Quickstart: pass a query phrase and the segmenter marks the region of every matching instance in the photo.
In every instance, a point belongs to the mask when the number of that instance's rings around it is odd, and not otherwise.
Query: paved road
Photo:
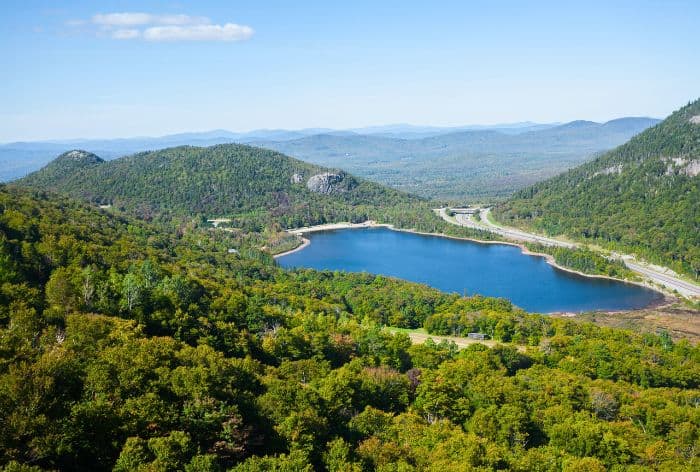
[[[483,209],[480,213],[481,222],[474,220],[470,215],[460,214],[456,215],[456,221],[464,226],[468,226],[480,229],[487,229],[492,232],[496,233],[508,238],[528,242],[534,242],[549,246],[556,246],[570,248],[576,247],[575,244],[569,243],[546,237],[528,233],[515,229],[493,224],[489,221],[490,209]]]
[[[453,218],[449,217],[444,208],[439,210],[440,216],[450,223],[473,228],[490,231],[516,241],[534,242],[546,245],[573,248],[578,245],[533,234],[491,223],[489,219],[490,209],[480,209],[480,221],[473,220],[472,215],[458,214]],[[629,269],[671,290],[675,290],[682,295],[688,297],[700,297],[700,286],[635,262],[630,261],[632,256],[619,255]]]
[[[628,268],[638,273],[646,276],[658,283],[665,286],[676,290],[685,296],[700,297],[700,286],[691,283],[654,270],[629,261],[624,261]]]

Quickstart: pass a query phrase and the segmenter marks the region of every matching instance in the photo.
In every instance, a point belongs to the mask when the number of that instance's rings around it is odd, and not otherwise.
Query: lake
[[[306,248],[276,259],[282,267],[293,268],[297,267],[380,274],[426,284],[444,291],[506,298],[527,311],[544,313],[561,312],[579,312],[595,310],[625,310],[642,308],[661,297],[658,292],[639,286],[606,279],[584,277],[554,268],[541,257],[524,255],[518,247],[500,244],[489,244],[395,231],[385,228],[369,228],[326,231],[307,234],[312,243]]]

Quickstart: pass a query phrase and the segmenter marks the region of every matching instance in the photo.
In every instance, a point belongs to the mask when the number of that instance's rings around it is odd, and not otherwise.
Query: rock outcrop
[[[292,184],[299,184],[303,182],[303,175],[299,173],[295,173],[291,176],[290,180]]]
[[[58,162],[72,162],[77,163],[82,165],[86,165],[99,164],[104,162],[104,160],[92,153],[83,150],[79,150],[75,149],[64,153],[57,157],[55,161]]]
[[[326,195],[345,191],[340,185],[344,178],[344,174],[340,173],[325,172],[312,176],[307,182],[307,187],[310,191]]]

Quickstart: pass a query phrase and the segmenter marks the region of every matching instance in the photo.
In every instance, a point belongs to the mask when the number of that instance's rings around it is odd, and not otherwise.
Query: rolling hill
[[[678,110],[661,123],[633,138],[627,143],[590,162],[551,179],[520,191],[511,199],[496,208],[494,212],[498,219],[509,224],[534,228],[552,235],[564,235],[635,253],[652,261],[659,262],[698,278],[700,271],[700,99]]]
[[[244,145],[231,144],[202,148],[185,146],[138,154],[106,162],[85,151],[72,151],[63,154],[40,170],[20,180],[15,184],[60,192],[103,206],[108,205],[134,213],[143,218],[202,215],[208,217],[257,215],[261,223],[267,218],[286,226],[297,226],[341,220],[365,220],[373,210],[420,202],[418,198],[360,179],[341,171],[335,171],[299,161],[276,152]]]
[[[340,130],[316,128],[295,131],[279,130],[259,130],[246,133],[234,133],[224,130],[195,133],[183,133],[154,138],[149,137],[103,140],[72,140],[49,142],[20,142],[0,145],[0,181],[22,177],[48,163],[53,156],[76,148],[86,150],[108,160],[134,153],[187,145],[202,147],[220,144],[241,143],[267,147],[319,165],[344,169],[359,176],[425,197],[457,200],[506,197],[516,190],[584,162],[594,153],[614,147],[657,121],[649,118],[623,118],[603,124],[579,121],[563,125],[525,123],[451,128],[396,125]]]
[[[460,131],[414,139],[401,139],[380,134],[366,135],[314,135],[286,141],[263,141],[256,144],[317,164],[345,169],[359,176],[428,198],[468,201],[504,198],[519,189],[557,174],[591,159],[594,154],[616,146],[659,121],[651,118],[624,118],[604,123],[579,121],[557,126],[517,133],[504,129],[485,129]]]

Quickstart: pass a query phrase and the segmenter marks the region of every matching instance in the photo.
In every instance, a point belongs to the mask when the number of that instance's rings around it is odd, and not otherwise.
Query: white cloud
[[[206,17],[198,17],[181,14],[177,15],[158,15],[154,17],[153,24],[168,25],[187,25],[210,24],[211,20]]]
[[[131,26],[154,25],[183,25],[206,24],[212,23],[209,19],[205,17],[191,16],[182,14],[168,15],[157,15],[140,12],[119,12],[117,13],[97,14],[92,17],[92,22],[99,25],[108,26]]]
[[[125,12],[121,13],[97,14],[92,17],[92,22],[99,25],[110,26],[133,26],[151,24],[153,21],[153,15],[145,13],[129,12]]]
[[[117,12],[113,13],[101,13],[94,15],[91,19],[91,23],[98,26],[104,32],[114,39],[133,39],[141,37],[148,41],[236,41],[247,40],[254,34],[254,30],[248,26],[233,23],[213,24],[209,18],[205,17],[180,14],[170,15],[161,15],[139,12]]]
[[[212,25],[172,26],[156,26],[145,29],[143,33],[144,39],[151,41],[239,41],[248,39],[253,35],[254,30],[247,26],[228,23],[224,25]]]
[[[136,29],[128,29],[117,29],[112,32],[110,36],[114,39],[122,39],[120,40],[133,39],[140,37],[140,31]]]

